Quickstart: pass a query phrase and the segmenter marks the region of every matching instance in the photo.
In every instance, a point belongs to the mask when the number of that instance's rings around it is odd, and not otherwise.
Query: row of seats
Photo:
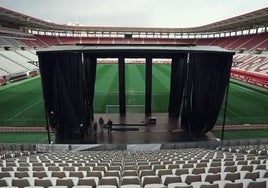
[[[0,50],[0,59],[1,63],[0,65],[1,69],[9,74],[13,74],[17,73],[26,72],[30,70],[34,70],[38,69],[38,67],[28,62],[37,61],[37,55],[29,51],[28,52],[21,50],[16,51],[12,51]]]
[[[264,158],[268,156],[268,144],[263,144],[257,143],[259,144],[251,144],[243,145],[225,146],[220,146],[216,148],[218,150],[231,152],[242,153],[251,154],[259,156],[261,155],[265,157]]]
[[[236,56],[235,54],[233,61],[237,64],[233,67],[235,68],[244,71],[266,74],[267,74],[268,70],[268,55],[261,55],[243,54],[237,54]]]
[[[114,151],[95,151],[73,152],[54,152],[15,158],[9,158],[1,161],[1,177],[3,185],[16,186],[16,182],[20,181],[28,182],[28,185],[34,186],[40,180],[50,180],[50,186],[60,185],[65,180],[73,183],[67,187],[77,186],[81,184],[78,182],[87,179],[94,179],[96,186],[100,186],[109,185],[117,187],[128,185],[133,185],[141,187],[148,187],[152,186],[161,187],[184,186],[201,187],[202,183],[211,186],[225,187],[226,185],[248,187],[252,185],[258,184],[266,186],[268,177],[266,156],[236,153],[198,148],[191,148],[189,149],[165,150],[144,152]]]
[[[249,35],[235,36],[231,36],[227,37],[194,39],[182,39],[174,38],[176,39],[164,38],[163,39],[157,38],[134,38],[130,39],[109,37],[61,37],[41,35],[36,35],[31,38],[19,39],[17,40],[12,38],[4,37],[0,38],[0,45],[22,46],[35,47],[46,47],[54,45],[65,44],[71,44],[82,43],[89,44],[87,43],[96,44],[127,44],[131,43],[136,44],[185,44],[210,45],[214,45],[233,50],[244,49],[251,51],[261,48],[262,49],[268,49],[268,42],[267,37],[268,33],[251,34]]]
[[[94,188],[96,187],[99,188],[105,186],[112,188],[123,187],[128,188],[134,187],[155,188],[162,188],[166,187],[170,188],[191,187],[208,187],[239,188],[266,188],[267,182],[268,182],[267,178],[260,178],[255,181],[249,179],[237,180],[233,182],[229,180],[215,180],[211,183],[206,181],[202,181],[200,176],[188,176],[183,180],[184,177],[176,176],[166,176],[163,181],[159,177],[153,176],[146,176],[140,180],[135,177],[124,177],[121,184],[119,184],[119,180],[115,177],[104,177],[99,180],[93,177],[79,178],[74,177],[62,178],[53,178],[51,177],[39,179],[37,178],[25,178],[21,179],[15,178],[4,178],[0,179],[0,187],[8,187],[13,186],[17,187],[38,186],[44,187],[59,186],[74,187],[79,186],[86,186]]]
[[[191,169],[160,169],[155,171],[151,170],[139,170],[141,171],[134,170],[122,170],[124,171],[116,170],[109,170],[105,172],[103,171],[88,171],[87,172],[85,168],[77,171],[69,171],[72,169],[67,169],[67,171],[15,171],[17,172],[9,171],[4,171],[0,172],[0,178],[11,177],[19,178],[32,177],[42,178],[47,177],[56,177],[60,178],[69,177],[77,177],[81,178],[86,177],[96,177],[101,178],[107,176],[115,176],[120,179],[127,176],[134,176],[140,178],[147,176],[156,176],[160,177],[168,175],[182,176],[195,175],[200,175],[200,176],[204,182],[208,176],[213,175],[217,175],[218,180],[227,180],[246,179],[250,179],[255,180],[258,178],[268,178],[268,173],[266,169],[262,170],[246,171],[248,170],[237,171],[233,170],[229,170],[222,172],[216,168],[212,168],[208,170],[203,168]]]

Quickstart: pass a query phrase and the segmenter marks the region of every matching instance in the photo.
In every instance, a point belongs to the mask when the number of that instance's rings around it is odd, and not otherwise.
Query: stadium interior
[[[166,119],[169,114],[155,113],[157,117],[150,116],[152,123],[137,130],[137,124],[128,131],[121,126],[116,130],[116,125],[110,135],[100,129],[95,132],[91,126],[86,140],[65,144],[56,142],[55,128],[48,127],[49,120],[45,119],[44,110],[40,111],[43,118],[42,123],[32,121],[26,125],[16,121],[10,124],[2,119],[12,120],[44,100],[34,101],[19,112],[14,114],[7,118],[3,116],[0,120],[0,151],[0,187],[33,187],[114,188],[234,188],[268,188],[268,182],[268,116],[267,98],[268,94],[268,8],[262,9],[203,26],[190,28],[164,28],[108,27],[73,26],[52,23],[1,7],[0,8],[0,94],[25,83],[40,81],[40,76],[38,52],[55,47],[74,46],[115,45],[160,46],[188,46],[215,47],[234,52],[230,76],[231,83],[235,83],[237,87],[242,87],[249,92],[256,91],[250,96],[260,94],[263,101],[258,101],[262,106],[258,109],[263,109],[264,117],[255,123],[256,118],[250,121],[230,122],[221,122],[205,135],[202,139],[189,136],[177,123]],[[246,138],[229,140],[224,139],[225,130],[236,130],[238,135],[246,131],[258,131],[253,139]],[[118,64],[118,59],[112,58],[97,58],[97,66]],[[153,59],[153,64],[172,65],[172,60],[167,58]],[[125,60],[125,64],[146,64],[144,59],[133,58]],[[107,108],[95,114],[95,120],[101,116],[107,117]],[[123,120],[130,123],[140,118],[130,114],[130,119]],[[10,140],[9,134],[15,134],[23,140]],[[227,94],[221,108],[229,102]],[[109,114],[115,123],[121,122],[117,118]],[[2,102],[1,110],[10,104]],[[35,140],[26,140],[33,136],[39,137]],[[136,110],[138,110],[140,104],[136,104]],[[28,100],[22,97],[23,103]],[[43,95],[37,91],[36,95]],[[20,94],[26,96],[25,91]]]

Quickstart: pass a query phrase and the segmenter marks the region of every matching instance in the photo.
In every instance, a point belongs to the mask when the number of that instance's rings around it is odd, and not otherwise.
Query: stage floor
[[[111,133],[108,133],[108,129],[101,130],[98,123],[97,132],[95,132],[91,126],[90,130],[85,134],[84,138],[79,141],[79,143],[86,144],[127,144],[160,143],[181,142],[194,141],[201,140],[199,141],[215,140],[217,139],[212,133],[208,132],[204,137],[200,138],[195,138],[189,134],[189,132],[182,130],[179,123],[179,119],[170,118],[167,113],[156,113],[149,116],[156,118],[156,124],[146,124],[147,118],[144,114],[136,114],[126,115],[125,117],[121,117],[118,115],[109,115],[109,117],[105,114],[95,114],[94,116],[96,123],[102,116],[106,124],[109,118],[112,120],[113,124]]]

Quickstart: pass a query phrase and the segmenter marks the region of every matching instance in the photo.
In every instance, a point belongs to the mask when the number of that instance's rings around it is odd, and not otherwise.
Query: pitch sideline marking
[[[241,116],[231,110],[227,108],[227,111],[231,112],[233,114],[239,118],[239,119],[243,118]]]
[[[244,86],[237,85],[233,85],[237,88],[238,88],[242,89],[242,91],[243,93],[247,93],[251,95],[255,96],[255,91],[251,89],[243,87]],[[262,95],[267,98],[268,96],[268,95],[258,92],[257,93],[261,95]],[[245,90],[247,91],[243,91],[244,90]]]
[[[18,116],[26,111],[30,109],[42,101],[44,99],[40,99],[40,100],[30,106],[19,112],[13,116],[8,119],[9,120],[11,120]]]

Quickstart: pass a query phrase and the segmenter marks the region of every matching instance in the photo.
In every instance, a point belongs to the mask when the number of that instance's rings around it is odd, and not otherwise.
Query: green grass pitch
[[[16,83],[7,85],[0,88],[0,126],[44,126],[45,122],[40,77],[29,79]],[[256,123],[268,123],[268,91],[263,89],[261,93],[252,89],[239,85],[231,83],[230,88],[227,113],[227,124],[242,124],[247,123],[251,124]],[[106,113],[106,105],[118,105],[118,66],[115,64],[98,64],[97,69],[94,104],[94,109],[95,113]],[[152,103],[152,112],[167,112],[169,98],[170,80],[170,72],[171,66],[166,64],[153,64]],[[126,101],[127,105],[144,105],[145,99],[145,64],[126,64]],[[223,110],[222,110],[218,119],[218,124],[222,123]]]

